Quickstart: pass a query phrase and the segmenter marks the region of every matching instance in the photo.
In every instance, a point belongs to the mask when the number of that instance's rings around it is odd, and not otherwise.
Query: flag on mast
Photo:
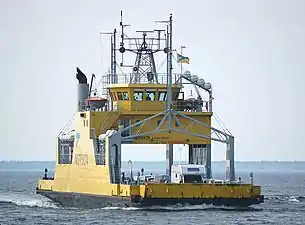
[[[180,63],[184,63],[189,64],[189,58],[181,55],[177,53],[177,62]]]

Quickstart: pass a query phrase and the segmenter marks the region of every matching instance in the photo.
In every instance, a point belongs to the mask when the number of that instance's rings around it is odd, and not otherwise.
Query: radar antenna
[[[140,33],[142,37],[132,37],[134,38],[127,37],[124,32],[124,27],[129,26],[123,24],[123,14],[121,10],[121,20],[120,24],[121,28],[121,39],[119,51],[122,55],[122,61],[120,65],[122,67],[132,67],[130,82],[133,83],[159,83],[157,74],[155,61],[154,54],[160,51],[164,51],[164,53],[168,54],[167,45],[167,37],[161,38],[161,33],[164,32],[165,34],[165,30],[161,30],[157,29],[153,30],[137,31],[135,32]],[[134,65],[124,65],[123,60],[123,54],[127,51],[132,52],[136,54],[136,59]],[[126,47],[124,41],[130,41],[129,48]],[[165,41],[165,47],[161,48],[161,41]]]

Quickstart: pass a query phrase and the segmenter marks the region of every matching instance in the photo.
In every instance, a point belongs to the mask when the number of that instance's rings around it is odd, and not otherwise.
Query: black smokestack
[[[77,67],[76,70],[77,68],[77,72],[76,77],[78,80],[80,84],[87,84],[87,78],[85,74]]]

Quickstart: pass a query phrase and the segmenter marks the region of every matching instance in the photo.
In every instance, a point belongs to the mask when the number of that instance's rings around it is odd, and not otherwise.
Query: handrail
[[[118,102],[118,103],[114,105],[113,109],[108,111],[162,111],[164,110],[166,105],[166,101],[146,102],[136,101],[132,101],[129,103],[132,103],[128,106],[129,110],[124,107],[120,107],[120,106],[119,102],[127,102],[122,100]],[[209,101],[195,100],[181,100],[177,101],[173,101],[172,107],[175,111],[186,112],[210,112]]]
[[[116,73],[114,76],[116,76],[117,84],[121,84],[144,83],[150,83],[147,78],[147,76],[141,74],[127,73]],[[158,83],[161,84],[167,84],[167,73],[157,73]],[[172,78],[173,84],[182,84],[181,76],[182,75],[178,73],[174,73]],[[114,75],[108,73],[104,75],[101,77],[105,80],[103,81],[110,81],[107,78]],[[106,84],[111,84],[108,82],[103,82]]]

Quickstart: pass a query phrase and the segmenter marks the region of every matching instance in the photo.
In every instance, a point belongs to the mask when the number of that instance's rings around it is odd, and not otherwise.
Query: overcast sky
[[[99,78],[109,67],[109,49],[106,36],[101,39],[99,32],[110,31],[119,27],[120,9],[124,11],[125,22],[132,25],[126,32],[142,29],[154,29],[154,20],[165,20],[173,12],[174,24],[173,46],[178,49],[181,44],[188,47],[183,51],[192,60],[187,69],[212,83],[215,97],[214,109],[235,137],[236,160],[305,160],[304,104],[305,42],[305,0],[284,0],[229,1],[225,0],[201,1],[140,1],[125,1],[121,0],[107,1],[80,1],[0,0],[0,56],[2,109],[0,113],[2,120],[0,127],[0,160],[55,160],[55,137],[68,121],[76,109],[76,84],[75,71],[77,65],[87,74],[95,73]],[[165,146],[138,147],[124,146],[123,160],[165,160]],[[225,146],[221,144],[213,145],[212,160],[225,160]],[[175,149],[175,159],[180,159],[180,155]],[[186,159],[186,151],[182,150],[182,159]]]

